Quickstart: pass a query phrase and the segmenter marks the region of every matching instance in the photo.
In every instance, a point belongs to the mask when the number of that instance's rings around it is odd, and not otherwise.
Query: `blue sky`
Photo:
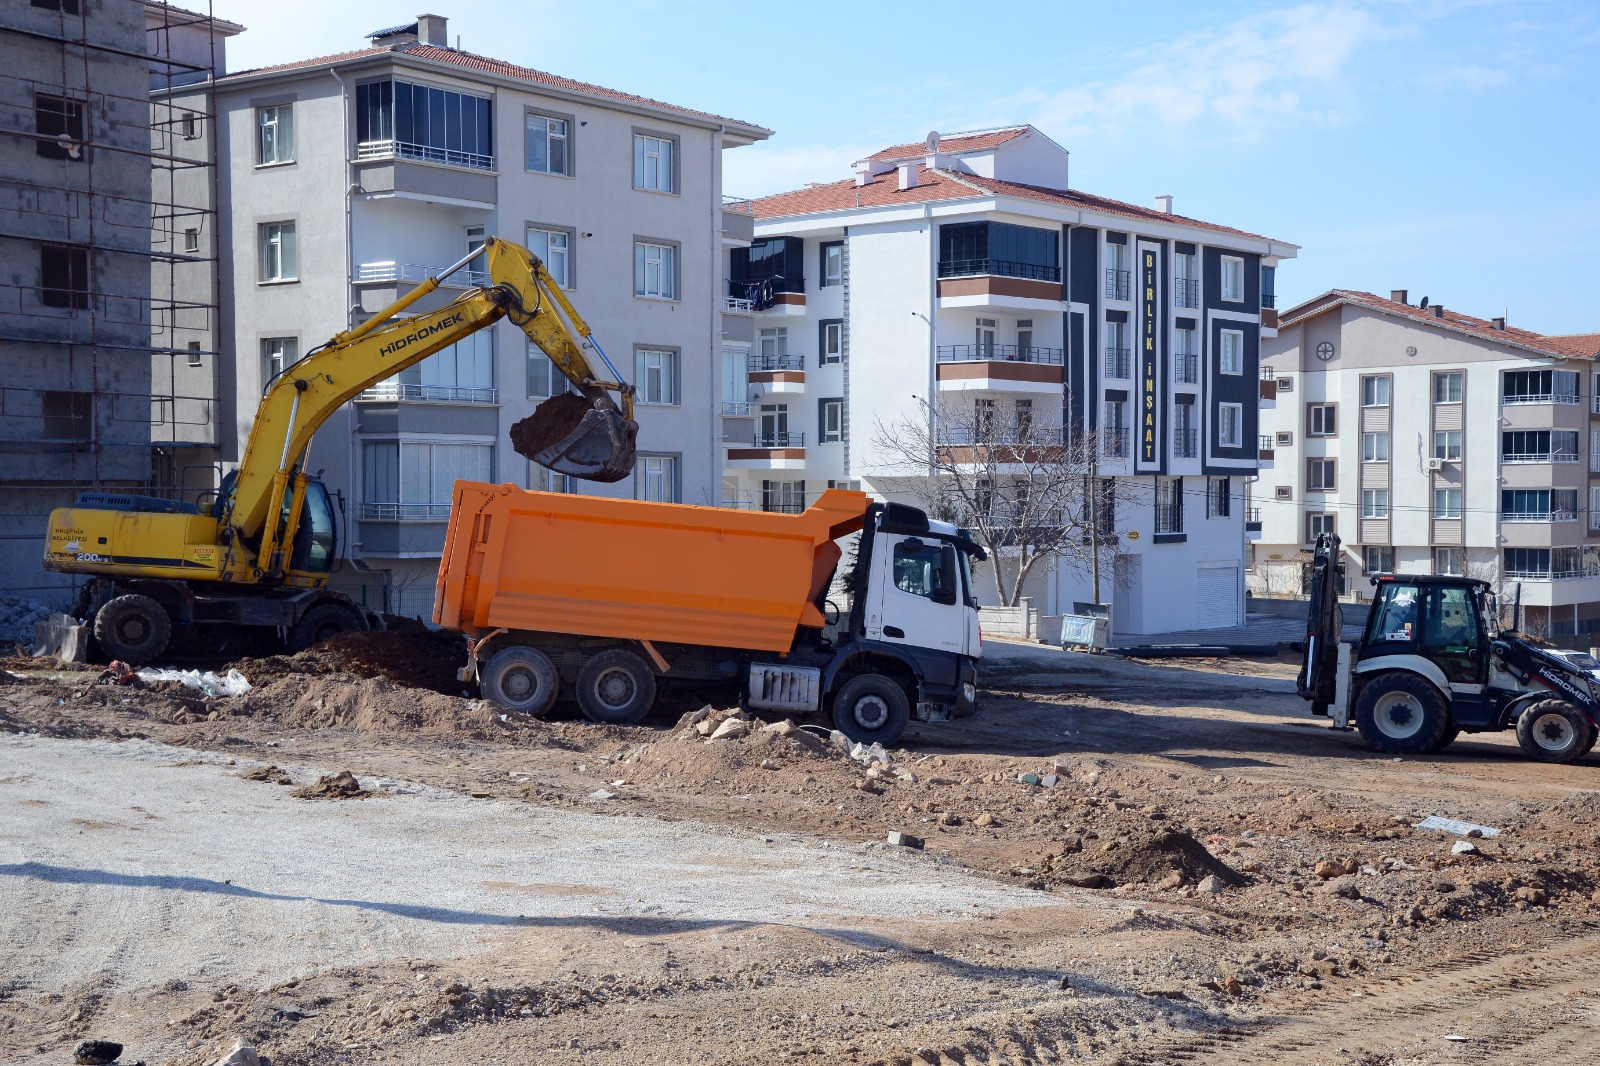
[[[1177,212],[1299,243],[1300,257],[1279,270],[1280,308],[1336,286],[1385,293],[1396,287],[1484,318],[1508,312],[1513,325],[1549,333],[1600,331],[1600,274],[1587,250],[1600,244],[1600,96],[1593,75],[1600,50],[1600,3],[1556,0],[1404,0],[1344,4],[992,2],[890,4],[817,0],[804,4],[519,0],[389,0],[215,0],[215,13],[251,27],[228,48],[232,69],[359,48],[370,30],[410,20],[421,5],[448,17],[462,48],[607,86],[754,122],[776,131],[769,143],[727,152],[725,190],[752,196],[847,177],[850,161],[878,148],[939,132],[1031,122],[1072,152],[1072,187],[1141,204],[1170,192]]]

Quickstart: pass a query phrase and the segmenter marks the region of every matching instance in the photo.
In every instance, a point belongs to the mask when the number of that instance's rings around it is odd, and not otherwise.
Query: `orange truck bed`
[[[869,501],[864,493],[830,489],[801,514],[783,514],[529,491],[513,486],[457,481],[438,579],[433,618],[437,624],[475,636],[497,628],[779,652],[791,649],[798,626],[822,626],[824,619],[813,602],[830,581],[842,551],[834,541],[861,528]]]

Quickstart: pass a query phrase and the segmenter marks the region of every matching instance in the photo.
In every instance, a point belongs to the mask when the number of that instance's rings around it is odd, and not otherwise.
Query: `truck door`
[[[941,651],[963,652],[966,641],[966,625],[958,557],[954,545],[932,539],[881,533],[875,540],[872,587],[866,617],[866,637]]]

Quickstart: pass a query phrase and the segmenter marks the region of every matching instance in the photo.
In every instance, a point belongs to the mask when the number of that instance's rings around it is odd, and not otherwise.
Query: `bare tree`
[[[878,421],[874,440],[887,473],[884,488],[919,501],[932,516],[964,526],[990,554],[996,593],[1003,606],[1015,606],[1028,577],[1039,564],[1051,559],[1081,573],[1099,565],[1111,585],[1110,560],[1116,546],[1114,527],[1121,481],[1098,477],[1099,436],[1065,430],[1057,417],[1036,416],[1031,406],[986,398],[959,400],[946,397],[931,404],[923,400],[919,410],[891,424]]]

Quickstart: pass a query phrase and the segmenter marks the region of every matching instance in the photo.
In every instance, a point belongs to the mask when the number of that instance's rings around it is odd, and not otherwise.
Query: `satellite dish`
[[[928,153],[937,152],[940,142],[940,134],[936,131],[930,131],[926,138],[926,146]]]
[[[1422,297],[1418,305],[1419,309],[1426,309],[1429,305],[1429,297]]]

